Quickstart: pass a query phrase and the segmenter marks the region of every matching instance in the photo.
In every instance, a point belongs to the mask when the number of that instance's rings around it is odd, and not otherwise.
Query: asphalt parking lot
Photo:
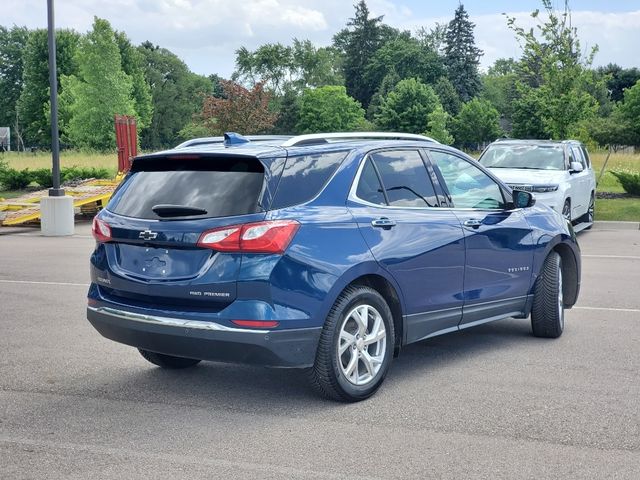
[[[85,297],[88,281],[88,257],[93,245],[88,225],[80,225],[74,238],[43,238],[34,230],[0,230],[0,479],[66,478],[200,478],[204,479],[361,478],[640,478],[640,230],[600,224],[579,236],[583,257],[582,293],[577,307],[568,312],[565,334],[557,341],[531,337],[529,320],[506,320],[418,343],[403,350],[378,394],[363,403],[347,405],[320,400],[308,389],[300,372],[208,363],[186,371],[163,371],[146,362],[134,349],[103,339],[85,320]]]

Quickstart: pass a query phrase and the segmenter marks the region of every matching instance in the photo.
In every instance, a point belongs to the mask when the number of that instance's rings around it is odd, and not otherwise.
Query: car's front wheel
[[[160,367],[167,369],[181,369],[190,367],[198,364],[201,360],[172,356],[141,349],[138,349],[141,355],[148,361]]]
[[[570,199],[568,199],[564,202],[562,210],[562,214],[567,220],[571,221],[572,217],[571,214],[571,203]]]
[[[533,333],[536,337],[553,338],[557,338],[563,333],[564,327],[564,310],[562,265],[560,255],[556,252],[551,252],[545,260],[541,274],[537,279],[534,291],[534,298],[531,316],[531,321]]]
[[[352,402],[363,400],[373,395],[382,383],[391,363],[394,349],[394,325],[390,308],[382,296],[374,289],[364,286],[350,286],[339,296],[326,319],[321,335],[314,365],[309,372],[311,384],[318,393],[330,399]]]

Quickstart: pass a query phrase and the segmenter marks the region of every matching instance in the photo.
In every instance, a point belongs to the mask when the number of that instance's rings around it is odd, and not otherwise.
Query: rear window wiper
[[[153,212],[160,217],[168,217],[191,216],[204,215],[208,213],[207,210],[201,208],[184,205],[159,204],[152,207]]]

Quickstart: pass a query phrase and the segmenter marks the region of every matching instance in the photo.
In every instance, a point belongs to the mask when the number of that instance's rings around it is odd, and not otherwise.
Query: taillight
[[[92,233],[96,241],[103,243],[108,242],[112,240],[111,228],[105,221],[101,220],[94,216],[92,227]]]
[[[209,248],[220,251],[235,252],[283,254],[300,226],[298,222],[293,220],[275,220],[216,228],[202,233],[197,246]]]

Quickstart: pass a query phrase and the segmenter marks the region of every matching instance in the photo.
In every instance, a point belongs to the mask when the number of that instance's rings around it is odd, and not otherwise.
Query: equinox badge
[[[140,232],[139,237],[140,239],[149,240],[156,239],[158,235],[159,234],[148,229],[147,230]]]

